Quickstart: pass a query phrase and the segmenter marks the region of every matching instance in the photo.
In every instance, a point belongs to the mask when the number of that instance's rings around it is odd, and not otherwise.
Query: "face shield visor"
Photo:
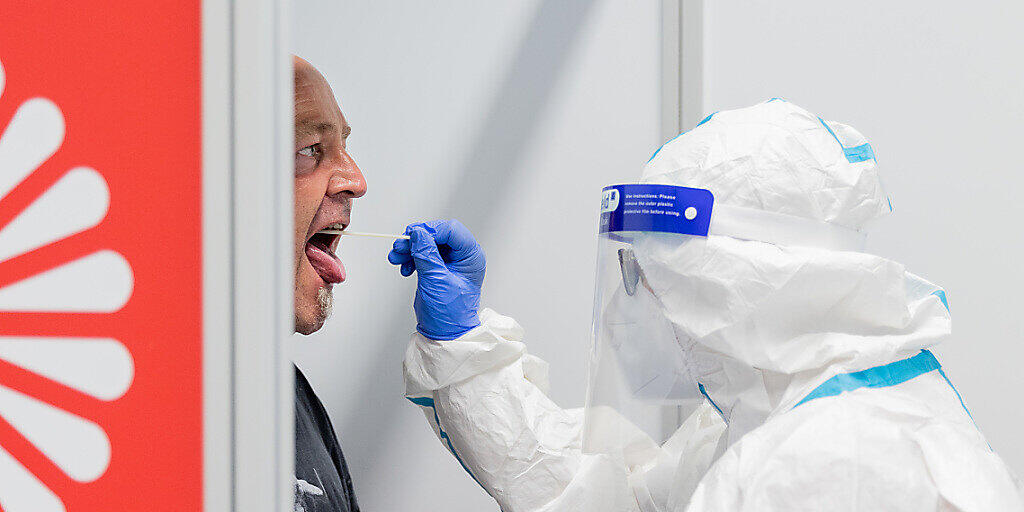
[[[723,388],[722,356],[699,342],[706,330],[700,324],[710,307],[740,307],[744,301],[717,300],[693,287],[706,278],[717,284],[730,281],[712,276],[694,276],[707,255],[709,235],[764,242],[782,246],[806,246],[836,250],[861,250],[865,238],[860,232],[821,222],[747,208],[716,204],[710,190],[659,184],[628,184],[605,187],[602,194],[589,382],[583,447],[587,453],[616,453],[629,459],[641,446],[661,446],[706,399],[728,423],[728,404],[716,403],[714,390]]]
[[[648,437],[660,446],[675,429],[684,415],[694,410],[703,399],[699,378],[702,371],[693,355],[693,340],[677,329],[670,319],[671,313],[645,271],[644,261],[652,248],[672,249],[694,238],[707,236],[714,198],[707,190],[666,185],[635,184],[605,187],[602,195],[589,384],[586,411],[585,450],[600,453],[630,437]]]

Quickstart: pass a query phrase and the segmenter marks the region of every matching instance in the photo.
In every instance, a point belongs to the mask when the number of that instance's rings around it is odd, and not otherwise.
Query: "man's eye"
[[[298,151],[299,155],[305,156],[313,158],[318,158],[322,152],[318,143],[303,148]]]

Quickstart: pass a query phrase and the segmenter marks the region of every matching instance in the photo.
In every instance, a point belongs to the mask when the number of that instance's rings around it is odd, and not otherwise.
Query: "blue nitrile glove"
[[[401,275],[408,277],[416,270],[418,277],[418,284],[413,307],[417,317],[417,330],[425,337],[436,340],[453,340],[480,325],[478,314],[481,289],[485,274],[486,262],[484,252],[468,229],[457,220],[435,220],[408,225],[405,232],[411,239],[397,239],[387,259],[392,263],[400,266]]]

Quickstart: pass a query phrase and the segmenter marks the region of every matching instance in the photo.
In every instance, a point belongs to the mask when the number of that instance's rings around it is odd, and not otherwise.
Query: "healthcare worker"
[[[950,319],[944,292],[895,262],[862,252],[864,233],[870,222],[892,210],[881,186],[872,149],[852,127],[824,120],[790,103],[775,99],[748,108],[716,113],[662,147],[644,167],[640,184],[612,186],[603,191],[593,344],[587,406],[584,410],[562,410],[547,397],[546,363],[527,353],[525,332],[513,319],[479,307],[486,258],[468,230],[455,220],[409,225],[410,241],[398,241],[388,259],[406,276],[419,275],[414,307],[419,324],[404,358],[407,398],[420,407],[443,444],[505,512],[628,511],[1024,511],[1021,485],[976,427],[961,398],[929,348],[949,337]]]

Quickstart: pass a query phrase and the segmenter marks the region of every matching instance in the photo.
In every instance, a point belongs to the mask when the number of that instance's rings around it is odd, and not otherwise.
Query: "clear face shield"
[[[695,343],[672,323],[670,311],[657,291],[667,283],[651,283],[651,255],[678,247],[695,238],[707,236],[714,198],[708,190],[656,184],[633,184],[606,187],[603,192],[600,225],[589,387],[586,411],[584,450],[591,453],[606,453],[652,443],[660,446],[704,399],[700,364],[693,354]]]
[[[865,234],[844,227],[778,213],[716,203],[710,190],[658,184],[626,184],[606,187],[602,193],[590,369],[583,447],[585,452],[615,455],[641,462],[658,450],[705,400],[728,424],[729,397],[722,394],[727,373],[723,369],[723,357],[695,340],[744,316],[744,309],[767,289],[755,274],[745,281],[732,274],[716,275],[717,271],[735,272],[735,266],[710,264],[708,249],[716,236],[788,247],[806,247],[838,251],[860,251],[863,247]],[[721,257],[721,242],[715,242]]]

